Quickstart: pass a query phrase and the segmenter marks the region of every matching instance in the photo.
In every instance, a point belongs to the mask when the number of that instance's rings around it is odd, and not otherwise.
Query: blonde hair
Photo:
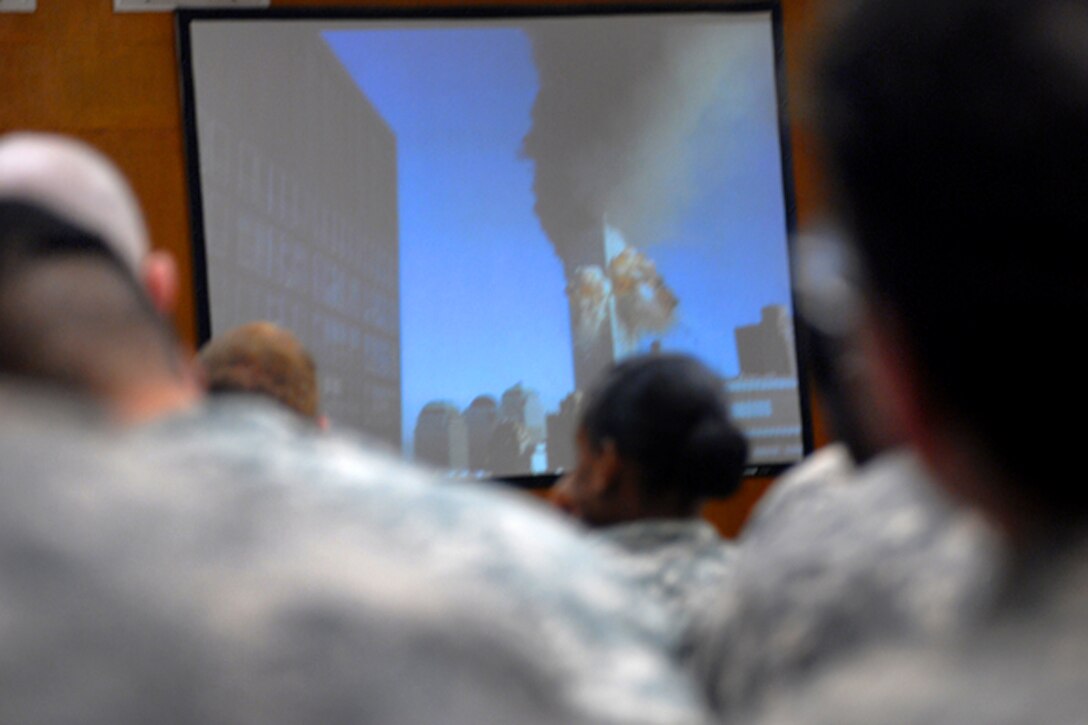
[[[270,322],[258,321],[239,326],[205,344],[197,354],[208,393],[247,392],[266,396],[309,418],[317,419],[320,415],[316,366],[312,356],[291,332]]]

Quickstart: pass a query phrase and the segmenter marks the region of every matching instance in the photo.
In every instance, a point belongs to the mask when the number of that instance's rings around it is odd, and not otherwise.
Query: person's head
[[[23,202],[39,207],[99,238],[130,269],[160,313],[171,313],[175,307],[178,287],[176,267],[172,256],[167,252],[151,250],[145,221],[138,199],[121,170],[99,150],[80,140],[56,133],[23,131],[0,135],[0,200]]]
[[[1088,310],[1088,286],[1076,258],[1088,221],[1088,2],[1081,0],[862,0],[851,3],[834,23],[816,67],[817,132],[832,179],[836,210],[861,263],[869,350],[885,393],[873,402],[885,404],[941,481],[1013,528],[1072,518],[1083,522],[1088,511],[1067,468],[1083,442],[1080,427],[1068,421],[1088,400],[1076,363],[1075,336]]]
[[[198,392],[184,356],[171,328],[151,303],[129,267],[103,239],[31,203],[0,200],[0,374],[60,388],[97,400],[123,420],[138,420],[190,404]]]
[[[652,354],[628,358],[611,368],[587,394],[577,435],[577,461],[575,469],[557,483],[556,500],[560,506],[589,525],[606,525],[648,518],[687,517],[697,515],[701,503],[708,498],[730,496],[739,486],[747,455],[747,442],[731,420],[723,380],[697,359],[680,354]]]
[[[209,394],[237,393],[256,394],[275,401],[305,417],[323,425],[325,420],[321,414],[316,366],[312,355],[289,330],[267,321],[257,321],[239,326],[209,340],[198,352],[198,359],[205,386]]]

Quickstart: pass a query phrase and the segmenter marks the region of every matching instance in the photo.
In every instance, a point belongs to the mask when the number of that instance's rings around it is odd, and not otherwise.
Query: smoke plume
[[[631,245],[644,247],[659,239],[692,190],[689,169],[698,151],[690,142],[693,131],[723,88],[735,49],[713,30],[694,23],[677,28],[651,18],[618,18],[606,25],[555,21],[529,30],[540,88],[532,112],[532,127],[523,142],[523,154],[535,162],[535,210],[559,257],[571,268],[573,252],[585,236],[599,231],[605,222],[619,229]]]

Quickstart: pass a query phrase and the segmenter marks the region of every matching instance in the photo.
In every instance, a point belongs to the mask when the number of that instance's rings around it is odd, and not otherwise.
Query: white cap
[[[0,136],[0,198],[31,203],[100,238],[139,276],[142,262],[149,249],[149,240],[144,218],[135,194],[119,168],[101,152],[80,140],[61,135],[39,132],[15,132]]]

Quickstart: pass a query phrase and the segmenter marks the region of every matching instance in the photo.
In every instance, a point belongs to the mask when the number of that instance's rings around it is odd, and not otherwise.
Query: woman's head
[[[731,421],[723,380],[695,358],[677,354],[651,354],[629,358],[611,368],[590,392],[584,404],[577,442],[578,462],[575,470],[559,482],[556,498],[562,507],[592,525],[604,525],[643,518],[694,515],[702,499],[733,494],[739,484],[747,456],[747,442]]]

